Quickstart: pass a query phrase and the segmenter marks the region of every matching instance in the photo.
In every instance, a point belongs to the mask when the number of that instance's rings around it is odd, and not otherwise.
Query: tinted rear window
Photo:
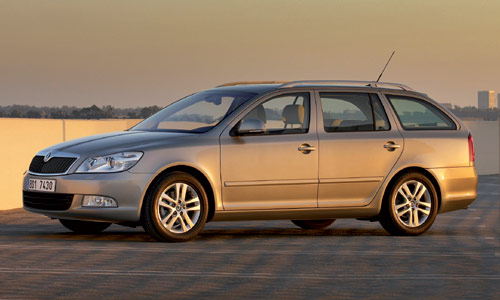
[[[456,125],[447,115],[434,105],[426,101],[419,99],[405,96],[387,95],[388,98],[398,116],[403,128],[406,130],[452,130],[456,129]]]

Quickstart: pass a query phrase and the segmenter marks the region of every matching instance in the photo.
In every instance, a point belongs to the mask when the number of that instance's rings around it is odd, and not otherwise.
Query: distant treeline
[[[155,105],[154,106],[131,108],[116,108],[109,105],[100,107],[93,105],[89,107],[79,108],[73,106],[51,107],[40,107],[25,105],[10,105],[8,106],[0,106],[0,118],[35,118],[58,119],[144,119],[161,110],[161,108]],[[498,108],[484,110],[480,110],[473,106],[468,106],[464,107],[454,106],[451,110],[455,115],[463,119],[479,119],[495,121],[499,119],[499,112]]]
[[[480,110],[476,107],[472,106],[468,106],[464,107],[454,106],[451,110],[456,116],[462,119],[465,118],[474,118],[486,120],[491,121],[495,121],[499,119],[499,109],[497,108],[482,110]]]
[[[90,106],[90,107],[78,108],[74,106],[50,107],[40,107],[25,105],[10,105],[8,106],[0,106],[0,117],[7,118],[35,118],[58,119],[144,119],[161,110],[161,108],[155,105],[147,107],[127,108],[116,108],[110,105],[99,107],[95,105]]]

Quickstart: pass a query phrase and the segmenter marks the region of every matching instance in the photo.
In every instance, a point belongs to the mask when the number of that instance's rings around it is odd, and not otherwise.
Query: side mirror
[[[239,126],[237,125],[232,131],[232,136],[253,135],[265,133],[265,127],[263,122],[257,119],[246,119],[241,121],[240,120]]]

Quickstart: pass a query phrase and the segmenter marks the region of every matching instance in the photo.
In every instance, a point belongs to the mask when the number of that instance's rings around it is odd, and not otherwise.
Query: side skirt
[[[234,211],[216,211],[212,221],[227,221],[250,220],[282,220],[301,219],[305,220],[322,219],[353,218],[371,218],[379,214],[379,207],[368,206],[364,207],[354,207],[332,208],[291,209],[256,210]]]

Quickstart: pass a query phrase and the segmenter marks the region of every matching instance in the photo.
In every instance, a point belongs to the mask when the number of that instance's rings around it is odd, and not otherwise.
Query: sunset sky
[[[461,106],[477,104],[477,90],[493,89],[500,94],[500,1],[402,1],[319,1],[242,1],[230,0],[208,1],[132,1],[118,0],[44,1],[0,0],[0,105],[20,104],[56,106],[66,105],[87,106],[94,104],[127,107],[156,105],[163,106],[185,95],[231,81],[252,80],[342,79],[375,80],[393,49],[396,53],[382,80],[407,84],[441,102],[450,102]]]

